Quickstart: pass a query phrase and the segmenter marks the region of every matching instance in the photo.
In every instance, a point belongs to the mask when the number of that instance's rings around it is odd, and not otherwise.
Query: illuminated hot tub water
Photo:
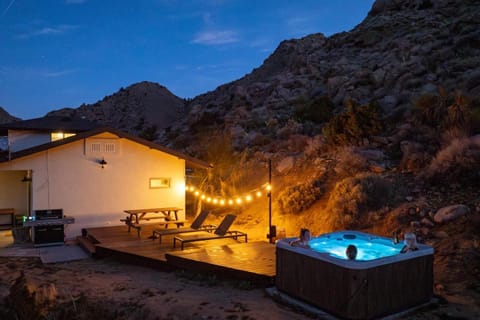
[[[294,238],[279,240],[276,245],[276,273],[275,282],[278,289],[292,296],[310,303],[334,315],[348,319],[372,319],[392,314],[429,301],[433,294],[433,248],[419,243],[419,250],[411,253],[399,254],[404,242],[394,244],[392,239],[355,231],[343,231],[327,234],[313,238],[310,242],[310,249],[293,247],[289,244]],[[356,245],[358,252],[355,260],[347,260],[345,253],[346,247],[351,244]]]
[[[355,245],[357,248],[357,253],[356,260],[363,261],[368,261],[381,258],[395,255],[400,253],[403,243],[394,244],[392,240],[374,236],[370,236],[358,233],[350,233],[346,232],[341,234],[338,233],[328,234],[315,238],[310,241],[310,245],[311,249],[319,253],[328,253],[330,256],[341,259],[347,259],[346,254],[346,249],[348,245]]]

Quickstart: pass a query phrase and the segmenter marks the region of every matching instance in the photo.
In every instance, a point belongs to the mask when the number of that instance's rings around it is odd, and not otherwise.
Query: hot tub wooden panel
[[[366,314],[367,310],[367,305],[360,299],[351,299],[352,295],[361,289],[367,276],[367,270],[352,270],[340,267],[327,262],[297,253],[286,250],[277,249],[277,258],[276,287],[281,290],[312,304],[318,306],[331,313],[342,317],[342,313],[356,313]]]
[[[321,259],[310,256],[294,250],[286,250],[277,246],[277,269],[275,282],[278,289],[314,305],[339,317],[350,319],[370,319],[400,311],[427,301],[431,298],[433,287],[433,255],[421,256],[388,264],[384,264],[365,269],[344,267]]]
[[[433,255],[426,255],[373,268],[368,270],[368,280],[369,278],[367,299],[368,307],[368,313],[370,317],[378,317],[401,311],[419,304],[427,302],[430,300],[433,294]]]

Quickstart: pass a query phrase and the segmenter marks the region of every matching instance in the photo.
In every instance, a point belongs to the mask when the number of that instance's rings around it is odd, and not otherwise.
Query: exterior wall
[[[22,181],[27,171],[0,171],[0,208],[15,208],[15,214],[23,215],[27,215],[28,193],[28,184]],[[10,222],[10,216],[0,216],[0,224],[6,223]]]
[[[126,217],[122,210],[155,207],[167,207],[174,206],[184,209],[180,213],[181,218],[185,218],[185,161],[176,157],[147,147],[126,139],[121,139],[111,134],[104,134],[77,141],[27,157],[0,164],[0,169],[32,169],[32,210],[63,208],[64,214],[75,218],[75,224],[65,226],[67,238],[73,238],[81,233],[81,228],[103,226],[121,225],[120,219]],[[170,177],[170,188],[150,189],[149,178]],[[115,152],[105,152],[104,143],[115,144]],[[92,152],[92,144],[101,145],[101,151]],[[108,163],[102,169],[99,162],[102,158]]]
[[[14,152],[50,142],[51,138],[49,133],[33,131],[19,130],[8,130],[8,142],[10,146],[10,151]]]

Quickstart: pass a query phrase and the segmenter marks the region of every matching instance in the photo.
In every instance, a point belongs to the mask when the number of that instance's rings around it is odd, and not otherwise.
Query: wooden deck
[[[141,237],[139,238],[134,230],[129,233],[126,226],[91,228],[87,228],[87,237],[94,242],[95,255],[99,257],[112,257],[121,261],[137,264],[163,270],[173,270],[179,268],[196,272],[211,273],[223,277],[245,280],[268,285],[273,283],[275,272],[275,246],[265,241],[257,241],[246,243],[236,241],[232,239],[223,239],[207,241],[202,241],[186,244],[183,251],[178,248],[173,248],[173,235],[163,236],[162,243],[151,238],[154,225],[147,225],[142,227]]]

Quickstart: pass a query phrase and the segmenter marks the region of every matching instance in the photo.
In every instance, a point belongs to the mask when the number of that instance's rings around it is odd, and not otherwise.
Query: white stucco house
[[[56,209],[63,209],[64,215],[75,217],[75,223],[65,226],[66,239],[81,235],[81,228],[121,225],[120,219],[125,217],[124,210],[130,209],[156,207],[174,207],[183,208],[178,217],[185,219],[185,190],[186,168],[208,168],[209,164],[151,142],[109,127],[98,127],[84,120],[53,117],[41,118],[0,125],[0,130],[8,136],[9,149],[0,160],[0,208],[14,208],[17,215],[32,215],[35,210]]]

